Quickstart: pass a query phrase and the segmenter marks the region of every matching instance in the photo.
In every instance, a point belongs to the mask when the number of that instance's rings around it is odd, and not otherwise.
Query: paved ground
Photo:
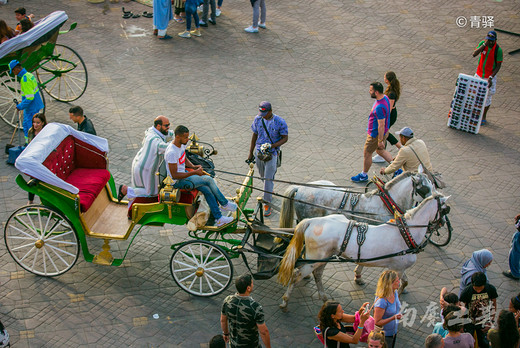
[[[409,273],[409,292],[401,298],[418,311],[412,326],[400,328],[398,347],[420,347],[431,328],[422,319],[430,302],[437,300],[441,286],[457,287],[460,267],[473,251],[487,246],[496,257],[487,274],[497,288],[499,308],[505,308],[512,294],[519,290],[519,283],[503,277],[513,228],[512,217],[519,212],[520,132],[520,102],[517,94],[520,56],[507,55],[498,77],[498,90],[488,117],[489,123],[477,136],[446,128],[447,114],[458,72],[473,74],[478,62],[470,56],[477,42],[484,38],[487,28],[458,28],[455,22],[458,16],[494,16],[495,27],[519,33],[519,2],[466,1],[377,2],[368,0],[299,2],[295,1],[268,1],[268,29],[252,35],[243,31],[250,21],[251,8],[248,1],[226,0],[217,25],[203,30],[203,37],[186,40],[175,36],[184,26],[172,22],[168,31],[175,38],[161,43],[151,35],[151,19],[122,20],[120,4],[110,4],[105,15],[102,6],[80,1],[37,0],[24,4],[39,17],[61,8],[79,28],[58,40],[76,49],[87,63],[90,84],[84,96],[77,102],[93,120],[100,136],[110,139],[110,169],[117,182],[129,183],[130,166],[145,130],[159,113],[169,116],[173,124],[183,124],[217,147],[220,153],[215,159],[218,168],[243,173],[250,140],[249,127],[260,100],[271,100],[276,113],[286,118],[290,129],[289,143],[284,147],[284,163],[277,178],[299,182],[314,179],[328,179],[342,185],[361,169],[365,123],[372,102],[368,94],[368,84],[374,80],[382,81],[385,70],[395,70],[404,88],[398,104],[399,116],[395,130],[408,125],[428,144],[435,168],[443,173],[450,186],[444,191],[450,195],[454,238],[446,248],[427,247]],[[221,300],[234,289],[208,300],[190,296],[176,286],[169,273],[170,244],[186,239],[185,227],[146,228],[135,241],[122,268],[105,267],[80,261],[71,271],[54,279],[44,279],[21,270],[10,257],[3,242],[0,246],[0,318],[9,330],[15,347],[123,347],[204,347],[212,336],[220,332],[219,315]],[[311,331],[321,304],[313,280],[295,289],[287,314],[277,309],[284,289],[274,280],[255,281],[254,297],[264,305],[274,347],[303,347],[320,345]],[[325,286],[330,297],[339,300],[349,312],[354,312],[364,300],[372,301],[379,269],[366,270],[366,286],[354,285],[352,265],[330,265],[325,272]],[[26,194],[13,182],[18,171],[0,161],[0,220],[3,225],[13,210],[26,203]],[[47,119],[70,124],[67,112],[70,106],[47,98]],[[505,52],[520,48],[520,38],[499,33],[499,41]],[[10,14],[20,4],[14,1],[2,7],[3,18],[14,24]],[[0,143],[7,143],[11,129],[0,124]],[[138,13],[151,9],[132,1],[124,6]],[[220,184],[227,194],[233,194],[236,187]],[[246,271],[241,261],[236,261],[236,274]]]

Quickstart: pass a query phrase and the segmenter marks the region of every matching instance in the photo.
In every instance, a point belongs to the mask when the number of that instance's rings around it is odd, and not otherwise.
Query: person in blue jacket
[[[29,141],[28,134],[29,129],[32,127],[32,122],[33,116],[44,108],[44,104],[40,94],[38,82],[36,78],[24,68],[23,68],[18,60],[12,60],[9,64],[10,73],[11,73],[18,77],[20,82],[22,101],[15,106],[19,110],[24,110],[23,123],[23,128],[26,145]]]

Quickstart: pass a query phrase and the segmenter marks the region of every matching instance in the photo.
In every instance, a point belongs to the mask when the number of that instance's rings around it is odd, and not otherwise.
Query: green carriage
[[[8,124],[14,127],[18,126],[19,117],[13,100],[21,101],[20,88],[17,78],[9,73],[8,63],[14,59],[19,60],[26,70],[33,73],[37,77],[40,87],[40,94],[45,104],[45,101],[42,90],[58,101],[69,102],[76,100],[85,92],[88,82],[87,70],[82,58],[72,48],[56,43],[58,36],[72,30],[77,26],[74,22],[67,31],[59,31],[68,18],[64,11],[56,11],[36,22],[34,27],[25,33],[19,35],[5,42],[0,45],[0,117]]]

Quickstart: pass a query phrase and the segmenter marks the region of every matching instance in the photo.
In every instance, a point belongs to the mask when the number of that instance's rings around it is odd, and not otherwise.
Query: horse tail
[[[285,197],[282,202],[281,213],[280,211],[279,228],[292,228],[294,220],[294,197],[297,192],[299,188],[298,186],[292,185],[283,193]]]
[[[297,258],[301,255],[303,248],[305,236],[305,232],[308,227],[310,223],[310,219],[305,219],[297,225],[295,229],[294,234],[287,248],[283,258],[280,264],[278,275],[278,280],[283,286],[287,286],[290,283],[295,266]]]

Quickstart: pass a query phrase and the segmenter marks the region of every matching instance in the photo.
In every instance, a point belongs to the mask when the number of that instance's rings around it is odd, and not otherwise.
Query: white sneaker
[[[378,155],[373,156],[372,158],[372,162],[377,163],[383,163],[387,161],[381,156],[377,154]]]
[[[253,26],[250,26],[244,29],[244,30],[249,33],[258,33],[258,28],[254,28]]]
[[[216,9],[216,15],[217,17],[221,15],[221,10],[220,9]]]
[[[203,12],[203,5],[201,5],[197,7],[197,11],[199,12]]]
[[[234,219],[233,217],[223,216],[215,222],[215,226],[219,227],[220,226],[231,223]]]
[[[258,22],[258,27],[263,28],[261,29],[266,29],[266,25],[267,24]]]
[[[228,203],[225,205],[220,207],[221,210],[224,211],[236,211],[237,209],[237,204],[232,201],[228,200]]]

